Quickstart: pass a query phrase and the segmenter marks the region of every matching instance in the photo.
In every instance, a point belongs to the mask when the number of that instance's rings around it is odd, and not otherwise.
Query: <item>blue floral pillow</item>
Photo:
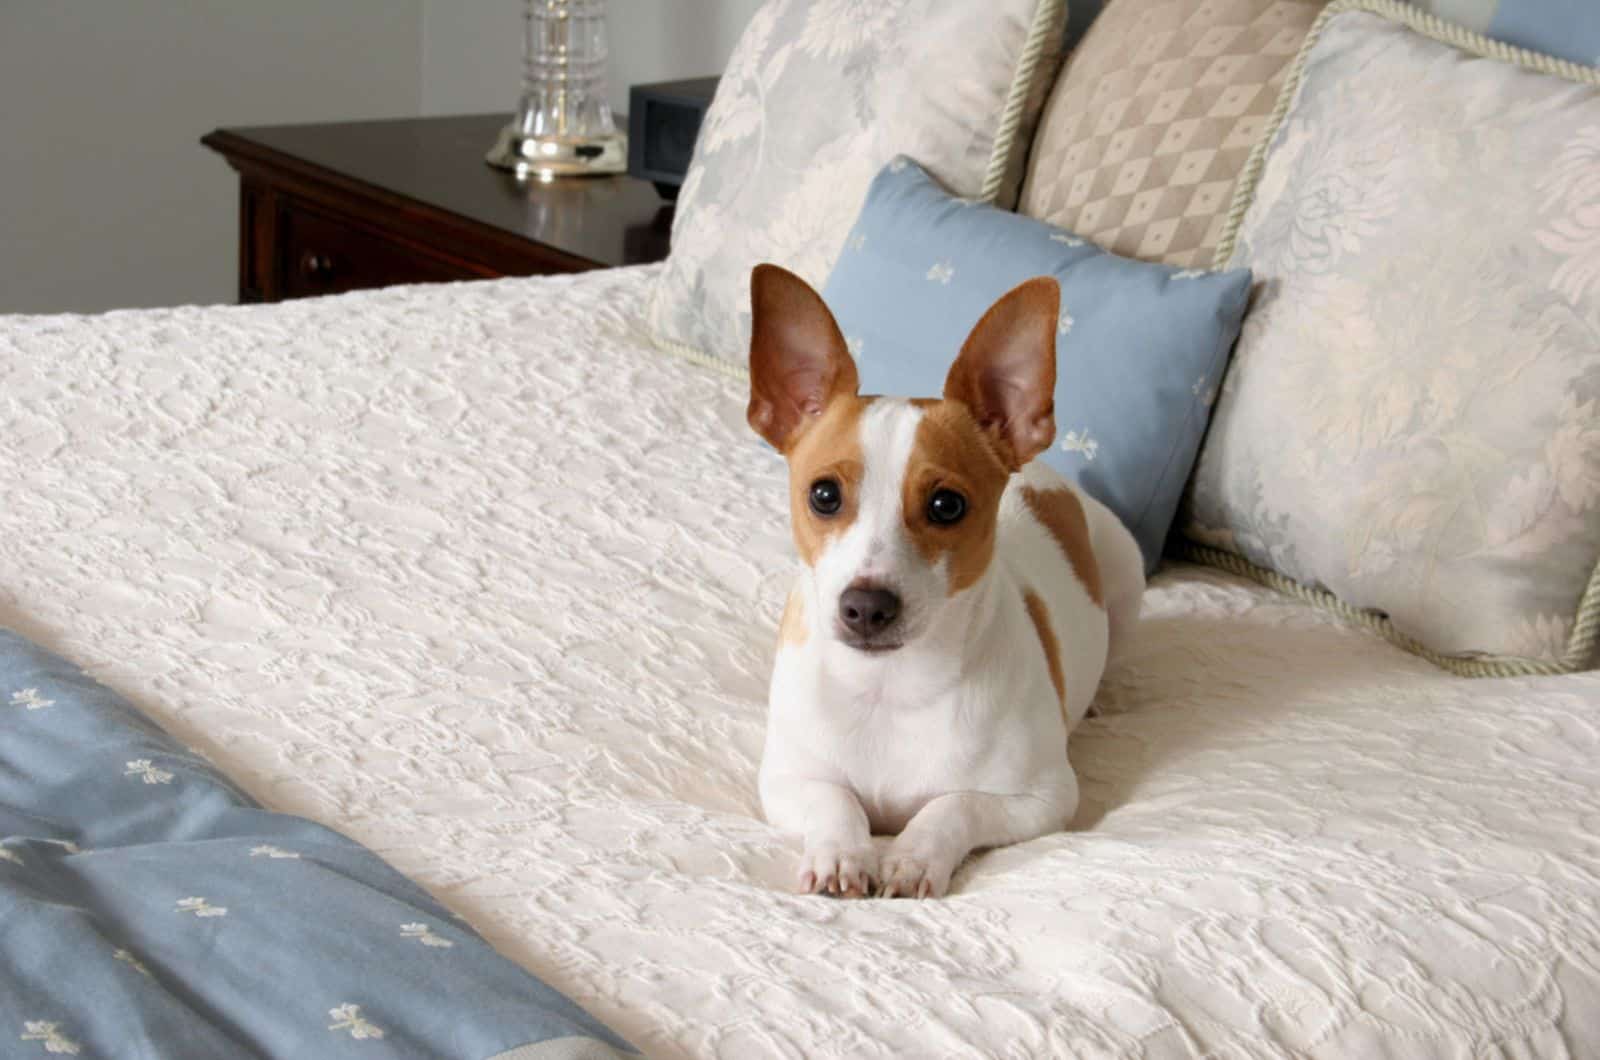
[[[1021,281],[1039,275],[1053,275],[1061,285],[1055,443],[1041,458],[1119,514],[1139,542],[1149,571],[1155,569],[1207,423],[1216,390],[1245,313],[1251,278],[1248,268],[1218,273],[1123,259],[1062,230],[1022,216],[952,197],[915,163],[900,156],[878,174],[823,293],[857,360],[863,392],[913,396],[936,396],[965,336],[992,302]]]

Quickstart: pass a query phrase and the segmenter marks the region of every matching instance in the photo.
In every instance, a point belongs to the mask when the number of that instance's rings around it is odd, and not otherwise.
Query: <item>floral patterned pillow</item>
[[[1184,531],[1207,559],[1273,579],[1270,571],[1336,596],[1340,606],[1441,665],[1469,675],[1564,671],[1592,666],[1600,606],[1600,72],[1523,54],[1499,62],[1493,45],[1395,0],[1338,0],[1314,27],[1287,89],[1279,120],[1246,168],[1236,250],[1226,237],[1217,262],[1252,268],[1259,285],[1191,484]]]
[[[783,265],[820,288],[837,257],[874,174],[896,154],[914,157],[957,195],[1013,206],[1031,130],[1056,67],[1066,16],[1063,0],[770,0],[755,13],[733,54],[702,129],[676,208],[670,257],[653,290],[647,315],[658,345],[737,370],[745,364],[749,331],[748,278],[751,267],[766,260]]]

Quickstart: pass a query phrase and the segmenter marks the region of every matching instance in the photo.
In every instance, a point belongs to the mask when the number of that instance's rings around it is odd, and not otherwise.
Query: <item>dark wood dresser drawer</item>
[[[495,275],[487,269],[479,269],[379,234],[291,199],[280,200],[278,217],[279,287],[283,297],[300,297],[407,283],[445,281]]]
[[[239,297],[242,302],[266,302],[396,284],[571,272],[662,260],[667,253],[673,212],[650,183],[624,176],[522,181],[485,163],[484,154],[505,122],[505,115],[486,115],[214,130],[201,141],[223,155],[239,176]]]

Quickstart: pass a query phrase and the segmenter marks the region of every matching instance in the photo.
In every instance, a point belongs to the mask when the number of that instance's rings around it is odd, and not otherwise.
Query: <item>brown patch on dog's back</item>
[[[1024,486],[1022,496],[1029,509],[1056,541],[1094,604],[1103,608],[1103,594],[1099,568],[1090,542],[1087,522],[1082,505],[1075,493],[1069,489],[1041,490]]]
[[[790,472],[791,516],[792,529],[798,552],[805,563],[813,565],[829,539],[846,531],[852,523],[859,508],[859,492],[865,468],[859,420],[874,399],[841,395],[831,400],[822,413],[807,425],[787,453]],[[843,503],[839,511],[830,517],[819,516],[809,508],[810,485],[823,476],[837,479],[842,489]]]
[[[1045,655],[1050,678],[1060,704],[1064,707],[1064,676],[1060,659],[1059,644],[1050,621],[1047,607],[1042,599],[1030,589],[1024,591],[1024,602]]]
[[[906,470],[902,499],[902,510],[908,533],[922,557],[931,564],[946,558],[950,593],[955,594],[974,584],[988,567],[994,552],[999,501],[1010,475],[995,447],[964,404],[946,401],[914,401],[923,410]],[[954,489],[967,499],[966,517],[952,525],[935,524],[927,518],[928,499],[940,488]]]
[[[808,637],[808,628],[806,623],[804,598],[800,589],[797,585],[789,592],[779,629],[780,643],[785,646],[804,644]]]

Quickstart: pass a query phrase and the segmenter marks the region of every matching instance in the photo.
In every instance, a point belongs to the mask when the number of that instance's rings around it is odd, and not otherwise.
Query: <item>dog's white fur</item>
[[[952,594],[947,564],[927,562],[906,530],[904,479],[926,408],[904,400],[876,399],[855,421],[863,466],[850,526],[826,542],[798,577],[791,606],[803,617],[804,635],[781,642],[772,675],[768,729],[759,782],[762,803],[770,823],[804,838],[798,885],[803,891],[939,896],[968,852],[1025,840],[1067,827],[1078,806],[1078,785],[1067,755],[1068,732],[1086,713],[1103,673],[1111,637],[1135,622],[1145,581],[1139,548],[1115,514],[1078,490],[1103,599],[1097,604],[1050,529],[1037,519],[1023,490],[1073,490],[1066,480],[1036,460],[1012,475],[1001,497],[993,558],[975,582]],[[861,581],[892,588],[902,599],[897,650],[869,654],[845,643],[834,620],[843,591]],[[1037,625],[1025,602],[1028,591],[1043,601],[1058,649],[1064,693],[1058,698]],[[897,834],[881,859],[871,835]]]

